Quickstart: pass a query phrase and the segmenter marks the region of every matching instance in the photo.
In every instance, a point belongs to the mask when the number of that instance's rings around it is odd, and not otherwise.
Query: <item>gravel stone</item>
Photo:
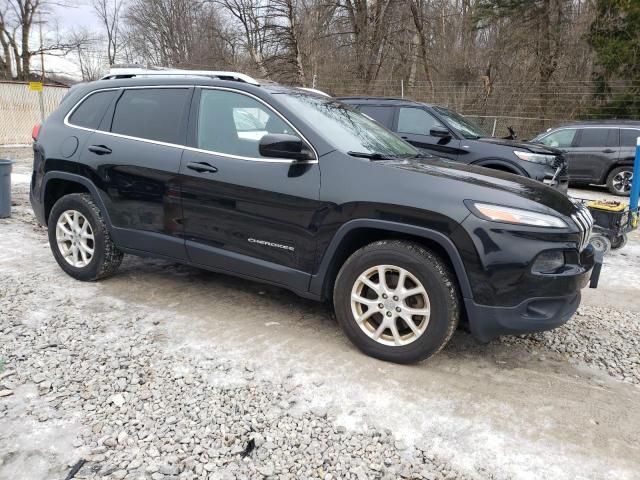
[[[3,271],[0,280],[0,355],[8,370],[0,374],[0,424],[8,420],[50,429],[80,424],[69,443],[74,457],[88,460],[77,479],[94,480],[106,477],[116,479],[257,479],[265,477],[343,479],[497,479],[486,471],[471,477],[457,470],[445,459],[435,456],[431,446],[439,443],[430,438],[416,439],[415,447],[374,424],[361,431],[336,424],[333,405],[305,406],[305,392],[292,378],[280,383],[264,373],[256,359],[228,359],[217,348],[198,349],[169,342],[165,315],[109,296],[107,285],[76,282],[54,266]],[[538,358],[557,356],[600,369],[625,382],[640,384],[640,312],[620,312],[609,308],[581,306],[578,315],[561,328],[549,332],[495,340],[508,345],[522,345]],[[28,240],[48,249],[45,230],[37,226],[28,206],[28,186],[17,192],[14,218],[3,222],[26,229]],[[45,478],[65,478],[69,468],[68,460],[52,454],[44,457],[52,473]],[[15,452],[10,450],[10,434],[0,429],[0,471]],[[22,404],[11,403],[19,389],[33,388]],[[250,439],[254,440],[253,450],[243,455]],[[314,380],[316,387],[325,382]]]

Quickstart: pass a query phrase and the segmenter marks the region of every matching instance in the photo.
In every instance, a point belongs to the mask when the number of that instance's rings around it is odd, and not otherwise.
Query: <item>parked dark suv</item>
[[[546,330],[568,321],[580,303],[580,291],[589,281],[597,261],[588,240],[593,221],[588,212],[557,191],[527,178],[427,157],[374,121],[336,100],[293,88],[259,83],[241,75],[211,72],[199,75],[137,75],[141,78],[102,80],[76,87],[41,127],[35,138],[31,201],[38,221],[47,225],[52,253],[62,269],[77,280],[92,281],[116,272],[124,253],[154,256],[285,287],[307,298],[333,301],[338,320],[349,338],[367,354],[395,362],[412,362],[430,356],[445,345],[462,317],[468,320],[472,333],[483,342],[502,334]]]
[[[523,142],[490,137],[469,119],[444,107],[402,99],[370,97],[345,97],[339,99],[352,106],[385,126],[422,151],[431,154],[467,164],[471,164],[524,176],[537,180],[566,193],[568,188],[568,180],[565,161],[558,150]]]
[[[637,139],[640,135],[640,121],[611,120],[613,121],[585,121],[566,124],[549,129],[535,138],[531,141],[562,150],[568,163],[569,181],[573,184],[605,184],[610,192],[616,195],[626,196],[630,194]]]

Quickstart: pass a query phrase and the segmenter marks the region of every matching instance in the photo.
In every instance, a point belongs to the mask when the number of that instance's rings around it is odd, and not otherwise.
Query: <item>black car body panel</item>
[[[483,166],[516,174],[544,182],[565,193],[568,187],[566,165],[564,158],[559,150],[520,141],[512,141],[498,138],[482,136],[475,138],[466,137],[443,113],[445,108],[404,99],[369,97],[345,97],[340,100],[362,111],[399,135],[414,146],[429,154],[468,164]],[[522,160],[514,154],[514,150],[519,150],[555,157],[545,164]],[[401,127],[400,116],[404,110],[417,111],[425,117],[416,116],[412,125],[411,132],[404,131]],[[423,133],[416,133],[426,121],[449,130],[449,137],[437,137],[429,134],[429,129],[426,125]]]
[[[530,140],[543,146],[559,149],[563,154],[567,161],[570,182],[576,184],[604,184],[610,172],[617,167],[633,166],[636,149],[636,140],[640,135],[640,121],[622,120],[610,120],[606,121],[585,121],[568,123],[549,129]]]
[[[278,86],[256,86],[239,82],[188,77],[176,79],[103,80],[75,88],[43,125],[34,146],[34,170],[31,187],[31,202],[39,223],[46,224],[52,204],[60,195],[76,191],[89,191],[102,212],[115,244],[125,252],[161,257],[285,287],[305,297],[321,300],[330,299],[336,271],[352,250],[377,238],[401,238],[425,243],[448,261],[457,278],[473,333],[483,341],[501,334],[550,328],[564,322],[577,308],[579,292],[588,280],[594,261],[585,240],[587,233],[572,220],[578,209],[564,194],[530,179],[455,162],[430,158],[403,158],[373,160],[351,156],[334,146],[333,139],[283,100],[289,89]],[[198,98],[205,89],[239,94],[268,106],[313,149],[312,161],[257,160],[239,155],[220,154],[199,147],[196,141]],[[126,90],[180,88],[188,90],[185,111],[176,111],[171,133],[177,139],[172,143],[110,132],[116,102]],[[532,227],[484,220],[471,213],[465,201],[479,201],[556,216],[566,222],[566,228]],[[70,124],[68,114],[88,93],[115,88],[118,94],[104,109],[98,129]],[[548,274],[531,273],[536,256],[555,249],[565,252],[566,264],[562,271]]]

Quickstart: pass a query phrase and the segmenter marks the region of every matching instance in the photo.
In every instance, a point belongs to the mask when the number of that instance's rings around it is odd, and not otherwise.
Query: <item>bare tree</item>
[[[238,22],[243,34],[243,44],[249,56],[261,75],[268,78],[268,73],[265,63],[265,53],[267,41],[267,30],[264,24],[264,17],[262,12],[265,6],[261,0],[216,0],[219,5],[223,7]]]
[[[366,89],[371,82],[377,79],[383,64],[385,51],[389,41],[388,35],[395,7],[401,3],[396,0],[341,0],[338,4],[345,14],[350,29],[344,32],[352,38],[353,53],[355,58],[355,68],[356,74],[364,83]]]
[[[12,78],[12,56],[11,58],[12,44],[14,43],[15,35],[7,25],[6,20],[8,13],[8,3],[4,2],[0,4],[0,45],[2,48],[2,55],[0,58],[0,77],[8,78]]]
[[[420,59],[424,70],[425,78],[431,87],[432,95],[434,90],[430,64],[430,61],[428,57],[429,46],[428,42],[429,42],[427,31],[427,8],[430,0],[412,0],[410,6],[413,22],[416,30],[416,34],[418,42]]]
[[[76,45],[74,53],[76,62],[81,72],[83,81],[92,81],[100,78],[108,67],[109,62],[104,53],[102,46],[104,43],[104,37],[92,35],[87,29],[82,29],[71,34],[71,39]]]
[[[92,6],[97,16],[103,25],[105,30],[105,34],[107,46],[107,57],[109,65],[113,65],[116,61],[116,59],[120,45],[120,15],[123,3],[123,0],[92,0]]]

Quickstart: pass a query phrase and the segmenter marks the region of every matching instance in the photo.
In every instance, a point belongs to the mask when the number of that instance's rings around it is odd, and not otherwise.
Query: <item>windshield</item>
[[[350,107],[334,99],[301,93],[288,93],[278,94],[278,98],[289,108],[312,125],[320,130],[327,140],[339,150],[346,153],[350,152],[370,154],[378,154],[385,157],[411,157],[419,155],[418,151],[412,146],[401,139],[375,121],[356,111]]]
[[[474,139],[487,136],[487,134],[478,126],[470,120],[465,117],[464,116],[441,107],[433,107],[436,112],[443,117],[445,121],[461,135],[468,139]]]

